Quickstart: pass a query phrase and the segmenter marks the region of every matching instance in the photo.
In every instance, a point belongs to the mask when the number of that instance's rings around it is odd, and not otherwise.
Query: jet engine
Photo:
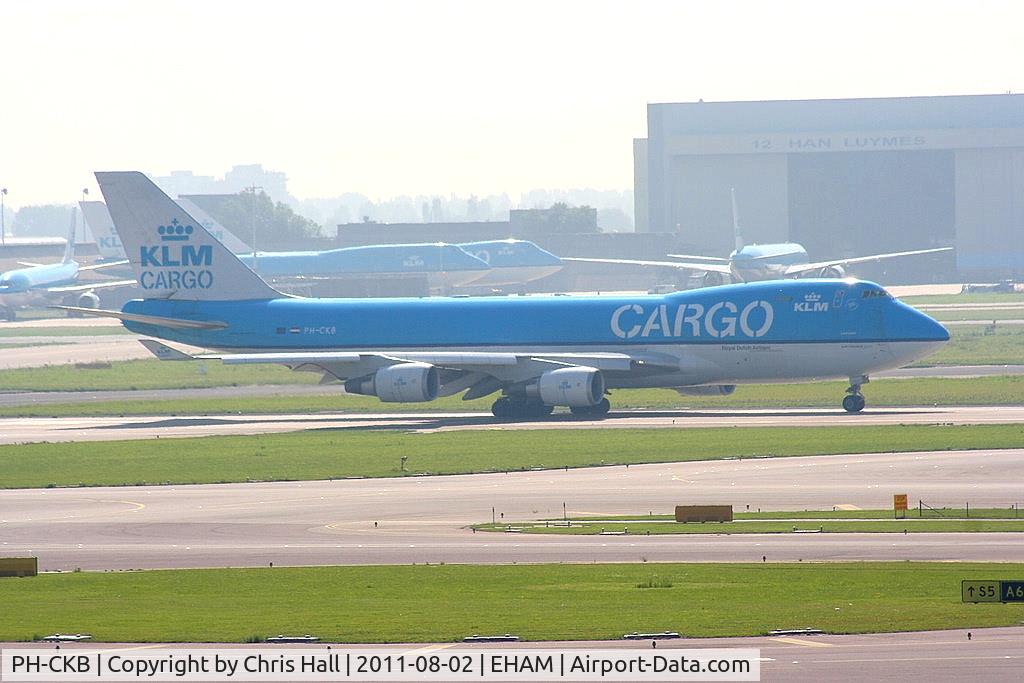
[[[845,277],[845,271],[842,266],[836,265],[825,267],[816,272],[814,276],[822,278],[836,278],[836,279]]]
[[[575,407],[594,406],[604,399],[605,383],[603,376],[598,369],[584,367],[565,367],[543,373],[534,384],[527,386],[527,394],[539,398],[545,405],[557,405]]]
[[[723,273],[708,271],[702,277],[702,287],[710,287],[728,284],[731,282],[731,277]]]
[[[97,309],[100,307],[100,298],[92,291],[86,291],[77,298],[77,306],[84,308]]]
[[[677,387],[675,390],[681,395],[696,396],[725,396],[733,394],[736,388],[736,385],[710,385],[708,386]]]
[[[435,366],[425,363],[410,362],[397,364],[381,368],[368,378],[351,379],[345,382],[344,386],[347,393],[377,396],[382,402],[426,402],[436,399],[440,389],[438,371]]]

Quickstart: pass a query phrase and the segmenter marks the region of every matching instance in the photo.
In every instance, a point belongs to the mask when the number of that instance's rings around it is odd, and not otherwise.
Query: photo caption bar
[[[0,651],[0,680],[5,681],[269,681],[417,681],[421,680],[472,681],[760,681],[760,651],[756,649],[582,649],[558,650],[524,649],[483,650],[464,648],[423,651],[408,651],[377,649],[281,649],[265,647],[261,648],[174,649],[142,651],[134,650],[43,650],[35,648],[10,648]]]

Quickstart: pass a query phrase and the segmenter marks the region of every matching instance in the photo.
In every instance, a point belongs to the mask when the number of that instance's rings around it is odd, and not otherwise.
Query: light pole
[[[256,190],[263,190],[263,188],[254,184],[244,189],[251,191],[251,220],[252,242],[253,256],[252,267],[253,271],[257,271],[257,256],[256,233]]]
[[[5,187],[0,188],[0,244],[5,244],[5,218],[4,199],[8,192],[7,188]]]
[[[77,243],[81,243],[85,241],[86,237],[85,230],[85,222],[84,211],[80,212],[82,217],[81,232],[81,238],[76,240]],[[88,188],[82,188],[82,204],[86,201],[89,193]]]

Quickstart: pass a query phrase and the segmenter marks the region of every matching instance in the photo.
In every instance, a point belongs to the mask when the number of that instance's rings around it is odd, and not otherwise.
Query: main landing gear
[[[866,376],[859,376],[861,377],[851,378],[851,385],[846,389],[847,394],[842,401],[842,405],[845,410],[850,413],[859,413],[864,409],[866,402],[861,392],[861,385],[870,381]]]
[[[538,419],[548,416],[553,412],[554,406],[548,405],[534,398],[511,396],[503,396],[495,401],[492,406],[492,413],[495,417],[505,419]]]
[[[545,404],[537,398],[518,396],[513,395],[500,397],[492,405],[492,413],[496,418],[505,419],[541,419],[552,414],[554,406]],[[581,417],[600,417],[606,415],[610,409],[610,403],[606,397],[593,406],[584,406],[570,407],[572,414]]]
[[[602,400],[593,406],[583,406],[569,407],[573,415],[583,417],[598,417],[606,415],[610,409],[610,401],[606,398],[602,398]]]

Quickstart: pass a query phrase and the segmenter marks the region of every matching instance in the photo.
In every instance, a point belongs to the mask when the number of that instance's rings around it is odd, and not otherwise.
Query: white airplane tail
[[[735,188],[731,188],[731,200],[735,245],[735,249],[737,252],[742,250],[745,245],[741,234],[736,197],[735,192]]]
[[[179,196],[176,202],[203,225],[210,233],[220,241],[232,252],[236,254],[249,253],[253,250],[195,203],[185,197]]]
[[[138,172],[96,172],[96,177],[118,234],[141,287],[149,298],[201,301],[214,300],[248,300],[278,298],[282,296],[239,260],[196,219],[171,199],[143,174]]]
[[[124,248],[119,239],[112,220],[105,204],[99,201],[86,201],[78,203],[84,218],[96,241],[97,248],[101,257],[108,260],[125,258]]]

